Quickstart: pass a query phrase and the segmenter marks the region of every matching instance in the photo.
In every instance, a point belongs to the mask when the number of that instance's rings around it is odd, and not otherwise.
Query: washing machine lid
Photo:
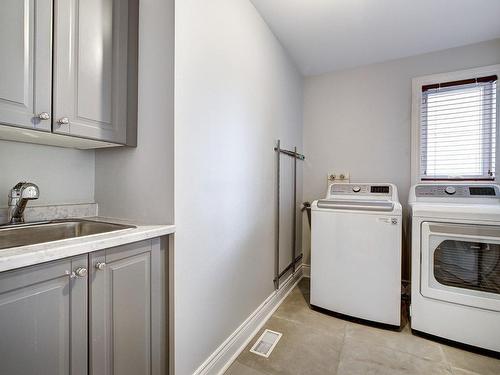
[[[387,200],[370,200],[350,199],[327,199],[325,200],[318,200],[316,203],[316,207],[322,209],[352,210],[359,211],[374,211],[391,212],[394,210],[395,204],[394,202]]]

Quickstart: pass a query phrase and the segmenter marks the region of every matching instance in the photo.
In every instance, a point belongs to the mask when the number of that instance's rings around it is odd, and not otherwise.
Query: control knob
[[[449,195],[454,195],[456,192],[456,188],[452,186],[447,186],[445,189],[445,193]]]
[[[360,192],[361,188],[358,186],[354,186],[352,189],[352,191],[356,193]]]

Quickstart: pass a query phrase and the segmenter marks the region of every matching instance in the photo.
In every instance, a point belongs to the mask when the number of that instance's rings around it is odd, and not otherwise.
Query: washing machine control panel
[[[415,193],[417,197],[445,197],[468,198],[482,198],[489,197],[496,198],[500,197],[500,192],[497,185],[453,185],[419,185],[415,187]]]
[[[383,185],[355,184],[345,184],[342,183],[338,184],[332,184],[330,187],[330,195],[376,195],[391,196],[392,192],[392,189],[390,185]]]

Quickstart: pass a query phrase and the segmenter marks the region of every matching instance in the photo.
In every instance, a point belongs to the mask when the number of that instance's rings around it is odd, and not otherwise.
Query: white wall
[[[96,179],[95,196],[99,206],[99,215],[127,219],[137,222],[156,224],[173,223],[174,219],[173,199],[174,185],[174,127],[173,123],[174,109],[174,0],[141,0],[139,12],[139,64],[138,144],[137,148],[126,148],[102,150],[96,151],[96,164],[95,173]]]
[[[324,196],[326,189],[326,176],[329,171],[351,172],[351,181],[393,182],[398,185],[400,200],[405,204],[407,200],[410,183],[410,139],[411,117],[411,79],[414,77],[500,63],[500,39],[491,41],[347,70],[307,78],[305,82],[304,97],[304,151],[307,157],[304,169],[304,200],[313,200]]]
[[[36,183],[40,189],[40,198],[29,205],[41,205],[75,203],[94,203],[94,151],[83,151],[47,146],[4,141],[0,141],[0,207],[7,206],[9,190],[19,181],[28,181]]]
[[[176,22],[175,143],[176,151],[175,174],[175,213],[177,229],[175,241],[175,366],[177,375],[191,374],[273,291],[275,199],[275,140],[281,138],[286,147],[297,145],[301,150],[302,124],[302,78],[249,0],[185,0],[176,3]]]

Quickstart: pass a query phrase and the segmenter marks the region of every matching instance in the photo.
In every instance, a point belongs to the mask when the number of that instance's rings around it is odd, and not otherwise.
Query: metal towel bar
[[[277,153],[277,199],[276,232],[275,255],[275,275],[274,279],[275,289],[279,289],[279,283],[280,279],[285,273],[291,269],[295,272],[296,268],[296,263],[302,259],[302,254],[295,258],[296,240],[296,226],[297,206],[296,208],[297,200],[297,160],[305,160],[305,156],[297,152],[297,147],[294,147],[294,151],[287,150],[280,147],[280,140],[277,140],[277,145],[274,149]],[[292,255],[292,262],[280,273],[279,267],[280,231],[280,160],[281,154],[285,154],[294,158],[294,176],[293,199],[294,203],[293,218],[293,226]]]

